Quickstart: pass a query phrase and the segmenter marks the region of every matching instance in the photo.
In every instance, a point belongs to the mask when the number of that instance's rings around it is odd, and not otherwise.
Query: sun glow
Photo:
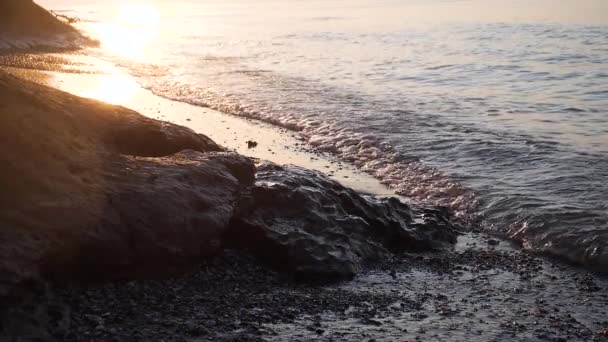
[[[146,27],[151,28],[157,27],[160,21],[160,14],[157,8],[151,4],[141,3],[128,3],[120,6],[116,20],[118,23],[129,26],[140,27]]]
[[[80,96],[91,98],[114,104],[119,104],[134,94],[139,89],[139,85],[135,81],[128,77],[119,75],[104,75],[99,78],[95,84],[91,84],[91,87],[80,93]]]
[[[113,19],[110,23],[101,24],[97,27],[98,35],[103,47],[114,53],[123,57],[127,57],[133,59],[140,59],[147,53],[146,49],[158,35],[158,28],[161,18],[160,12],[154,4],[148,3],[127,3],[120,5],[117,9]]]

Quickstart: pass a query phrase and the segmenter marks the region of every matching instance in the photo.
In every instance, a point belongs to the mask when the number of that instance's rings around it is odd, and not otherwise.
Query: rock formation
[[[262,162],[256,169],[252,159],[224,151],[210,139],[187,128],[148,118],[128,109],[78,97],[0,73],[0,261],[0,293],[6,293],[18,283],[38,277],[57,280],[107,280],[157,276],[194,266],[204,258],[220,253],[225,245],[249,251],[271,266],[302,278],[326,280],[352,277],[367,263],[387,257],[391,253],[429,251],[454,242],[456,233],[443,211],[412,208],[393,198],[377,198],[361,195],[317,172],[293,166],[280,166]]]
[[[76,49],[83,45],[94,44],[95,42],[79,33],[77,30],[67,23],[57,19],[54,15],[50,13],[30,0],[0,0],[0,52],[7,49],[14,50],[45,49],[54,50],[61,49]]]
[[[388,257],[392,253],[430,251],[455,242],[456,232],[446,218],[446,213],[437,210],[425,209],[416,210],[394,198],[376,198],[372,196],[364,196],[332,180],[322,173],[294,166],[280,166],[264,162],[257,167],[256,184],[245,191],[227,235],[228,242],[239,248],[249,250],[256,256],[277,268],[287,271],[301,278],[322,280],[353,277],[367,263]]]
[[[193,262],[220,250],[220,237],[230,219],[239,195],[239,188],[252,184],[254,173],[253,163],[247,158],[231,153],[220,152],[220,148],[209,139],[186,128],[146,118],[127,109],[81,98],[1,74],[0,79],[0,200],[0,270],[24,278],[41,275],[56,278],[83,276],[90,278],[109,279],[160,270]]]

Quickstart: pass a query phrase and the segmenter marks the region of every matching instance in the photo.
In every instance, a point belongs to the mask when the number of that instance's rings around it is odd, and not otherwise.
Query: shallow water
[[[88,0],[43,0],[42,5],[82,19],[80,27],[103,44],[91,54],[128,68],[141,84],[161,96],[261,120],[300,132],[312,146],[350,162],[382,180],[398,193],[424,203],[448,206],[462,219],[480,222],[485,228],[522,241],[524,247],[563,256],[604,270],[608,269],[608,40],[608,2],[600,0],[568,1],[418,1],[414,0],[356,1],[174,1],[170,3],[145,1],[133,5],[120,0],[102,4]]]

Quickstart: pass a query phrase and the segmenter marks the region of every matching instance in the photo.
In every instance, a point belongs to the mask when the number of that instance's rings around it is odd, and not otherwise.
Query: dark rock
[[[579,289],[583,291],[592,292],[594,292],[602,290],[602,288],[598,286],[590,275],[586,275],[578,279],[577,280],[577,281],[579,285]]]
[[[195,133],[188,128],[171,124],[166,122],[149,119],[143,117],[137,113],[131,111],[131,115],[118,117],[116,122],[108,122],[108,130],[106,139],[110,144],[114,145],[118,152],[131,155],[152,157],[165,156],[187,149],[191,149],[199,151],[219,151],[223,150],[217,144],[207,137],[203,135]]]
[[[30,0],[4,0],[0,2],[0,32],[20,32],[41,34],[74,32],[75,29],[59,20],[54,16]]]
[[[393,269],[394,270],[390,270],[389,274],[393,279],[397,279],[397,274],[395,270]]]
[[[0,54],[5,49],[9,48],[13,51],[18,50],[26,50],[35,49],[41,51],[72,50],[80,48],[85,45],[97,45],[98,42],[84,36],[68,23],[63,21],[30,0],[2,0],[0,3]]]
[[[497,246],[501,243],[498,240],[494,239],[490,239],[487,241],[488,245],[493,246]]]
[[[254,148],[258,146],[258,142],[249,140],[246,142],[249,149]]]
[[[376,320],[369,318],[365,318],[361,320],[361,323],[365,325],[381,326],[383,323],[377,320]]]
[[[213,153],[203,154],[193,151],[186,151],[162,158],[120,158],[113,167],[116,173],[110,175],[116,179],[107,186],[105,195],[108,201],[96,208],[95,218],[88,230],[75,234],[71,249],[67,247],[52,252],[45,257],[45,268],[55,276],[71,276],[78,275],[83,278],[100,280],[129,278],[149,274],[157,275],[174,267],[186,267],[196,264],[203,257],[219,253],[222,248],[221,236],[229,221],[235,208],[240,188],[250,183],[253,178],[253,165],[247,158],[233,154]],[[147,180],[152,174],[157,179],[151,183]]]
[[[394,198],[378,198],[362,195],[337,183],[321,173],[294,166],[282,166],[266,163],[258,166],[256,183],[249,191],[245,192],[238,206],[238,210],[226,235],[227,243],[249,250],[262,260],[281,270],[288,271],[297,277],[322,280],[351,277],[361,270],[365,263],[385,258],[391,253],[427,251],[444,247],[455,242],[457,232],[447,219],[446,212],[432,209],[415,209]]]
[[[234,211],[241,189],[252,184],[254,177],[254,165],[248,158],[231,153],[215,152],[221,149],[209,139],[186,128],[147,118],[128,109],[78,97],[53,89],[28,82],[0,73],[0,189],[0,285],[1,297],[24,281],[42,276],[58,279],[74,278],[99,279],[132,278],[147,274],[157,275],[197,264],[201,258],[221,252],[221,237]]]

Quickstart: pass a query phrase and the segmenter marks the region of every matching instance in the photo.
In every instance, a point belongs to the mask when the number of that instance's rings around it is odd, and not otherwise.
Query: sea
[[[297,133],[309,146],[373,175],[400,195],[420,204],[446,207],[463,226],[482,230],[514,241],[526,249],[608,272],[608,0],[202,0],[144,1],[39,0],[40,4],[58,14],[79,19],[77,27],[101,44],[84,52],[124,68],[143,86],[159,96],[265,122]]]

